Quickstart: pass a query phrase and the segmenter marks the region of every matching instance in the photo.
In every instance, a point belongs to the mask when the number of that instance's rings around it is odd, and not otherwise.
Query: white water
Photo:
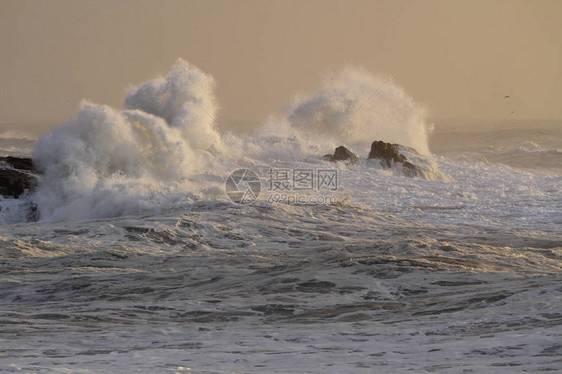
[[[29,372],[77,372],[310,373],[491,372],[498,373],[560,371],[562,304],[561,273],[562,247],[562,181],[560,164],[555,164],[562,141],[556,130],[505,131],[499,135],[476,134],[471,142],[466,133],[428,142],[424,112],[394,83],[387,83],[368,107],[353,117],[347,128],[326,141],[324,123],[332,130],[381,80],[351,68],[327,79],[318,93],[300,96],[287,109],[246,140],[228,137],[212,123],[217,114],[212,77],[180,60],[169,75],[130,90],[124,111],[84,102],[76,118],[39,139],[33,157],[45,174],[38,193],[22,200],[2,199],[2,218],[7,224],[0,227],[0,321],[0,371]],[[336,203],[304,206],[268,202],[267,169],[337,169],[338,189],[297,192],[306,196],[331,195]],[[407,154],[411,161],[424,168],[426,178],[405,178],[399,170],[382,170],[378,164],[365,159],[370,141],[378,139],[416,147],[423,155]],[[223,190],[227,174],[244,166],[262,176],[262,193],[253,205],[232,204]],[[357,165],[331,164],[318,158],[343,142],[362,157]],[[38,203],[42,222],[20,224],[30,201]]]
[[[261,163],[276,159],[286,161],[317,157],[344,143],[365,157],[373,138],[414,147],[430,160],[424,111],[395,84],[357,69],[347,68],[335,75],[327,78],[317,93],[295,99],[286,111],[285,117],[273,118],[249,138],[241,139],[225,134],[215,122],[218,106],[213,92],[214,82],[212,77],[180,59],[166,77],[158,78],[130,90],[124,104],[125,111],[83,101],[76,118],[39,138],[32,156],[44,176],[40,187],[33,199],[38,206],[42,220],[63,220],[117,216],[152,211],[156,212],[176,204],[178,198],[210,188],[208,183],[199,184],[209,173],[221,180],[226,172],[238,163],[248,162]]]

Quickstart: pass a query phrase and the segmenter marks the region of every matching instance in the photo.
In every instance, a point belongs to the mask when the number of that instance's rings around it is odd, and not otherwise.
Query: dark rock
[[[403,171],[405,176],[410,177],[417,177],[422,175],[416,166],[415,166],[411,163],[407,161],[406,160],[403,164]]]
[[[344,146],[340,146],[335,149],[335,151],[333,155],[327,155],[323,156],[323,159],[334,162],[337,161],[345,161],[349,160],[351,163],[355,163],[359,160],[358,156],[345,147]]]
[[[0,169],[0,196],[18,198],[27,190],[31,190],[37,186],[37,176],[25,171],[12,169]]]
[[[36,171],[31,158],[24,158],[8,156],[6,157],[0,157],[0,165],[3,163],[14,169],[30,171],[35,173]]]
[[[335,152],[333,156],[333,160],[336,161],[341,161],[350,160],[351,162],[355,162],[359,160],[358,156],[345,147],[344,146],[340,146],[335,149]]]
[[[386,168],[390,168],[394,164],[402,164],[404,176],[413,177],[421,176],[422,174],[417,167],[407,160],[406,156],[400,152],[400,148],[405,149],[415,154],[419,154],[415,149],[397,144],[392,144],[381,141],[374,141],[371,146],[371,149],[368,156],[369,159],[381,159],[381,165]]]
[[[38,181],[35,168],[31,159],[29,158],[24,158],[8,156],[6,157],[0,157],[0,196],[18,198],[27,190],[33,190],[37,185]]]
[[[396,147],[400,151],[406,150],[411,153],[416,155],[420,155],[419,152],[415,149],[411,147],[405,146],[395,143],[391,144]]]
[[[38,185],[39,181],[39,177],[31,159],[27,158],[13,157],[10,156],[6,157],[0,157],[0,200],[3,198],[10,198],[21,199],[18,208],[26,212],[26,221],[29,222],[37,221],[39,218],[39,213],[37,205],[30,198],[26,198],[26,192],[32,192]],[[1,211],[4,206],[0,206]]]
[[[403,163],[407,161],[406,157],[400,153],[398,145],[382,142],[384,141],[374,141],[371,146],[371,149],[367,158],[371,159],[375,158],[382,159],[388,169],[392,166],[392,162],[396,163],[400,162]]]

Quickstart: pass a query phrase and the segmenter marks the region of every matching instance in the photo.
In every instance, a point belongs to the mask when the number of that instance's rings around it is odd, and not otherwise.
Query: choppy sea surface
[[[1,155],[31,156],[41,175],[37,189],[17,198],[0,198],[0,372],[47,373],[398,373],[410,372],[471,373],[562,372],[562,127],[552,123],[500,130],[437,129],[430,137],[425,111],[393,81],[350,67],[328,77],[316,93],[298,96],[287,107],[285,116],[271,119],[247,138],[234,137],[218,121],[213,77],[179,58],[168,74],[130,88],[122,110],[83,101],[75,118],[35,140],[17,133],[0,132]],[[415,178],[405,177],[403,164],[387,169],[366,157],[372,140],[401,144],[406,157],[421,171]],[[326,162],[321,156],[344,144],[360,157],[356,164]]]
[[[513,166],[523,152],[534,152],[526,142],[494,158],[472,149],[450,149],[434,156],[441,172],[451,178],[445,181],[409,178],[363,164],[352,166],[337,164],[339,186],[337,204],[300,205],[268,202],[264,196],[251,204],[234,204],[225,196],[187,201],[157,214],[141,214],[109,218],[10,224],[0,227],[0,368],[2,372],[75,373],[113,372],[274,373],[325,373],[472,372],[476,373],[555,372],[562,370],[562,207],[560,170],[529,169],[528,164]],[[273,167],[303,168],[311,162],[281,162]],[[317,160],[312,167],[334,167]],[[508,163],[501,163],[508,154],[516,154]]]

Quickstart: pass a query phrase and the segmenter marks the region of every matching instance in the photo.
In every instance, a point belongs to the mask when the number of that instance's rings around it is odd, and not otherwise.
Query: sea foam
[[[213,91],[214,79],[210,76],[179,58],[168,76],[152,80],[136,88],[131,89],[125,101],[125,111],[84,101],[76,118],[54,129],[52,133],[40,137],[33,153],[33,159],[43,176],[41,183],[34,197],[42,219],[66,219],[134,214],[162,203],[155,198],[168,186],[181,180],[197,171],[205,168],[208,152],[220,152],[221,139],[212,122],[217,110]],[[157,200],[150,203],[147,199]]]
[[[303,157],[306,152],[333,152],[334,147],[345,144],[361,155],[366,156],[373,141],[380,140],[412,147],[422,154],[430,156],[428,144],[428,133],[433,126],[426,121],[426,109],[417,103],[399,86],[388,77],[373,75],[360,68],[348,66],[337,72],[325,74],[320,89],[313,93],[296,95],[286,107],[283,115],[273,117],[261,128],[256,133],[256,137],[271,144],[276,140],[285,148],[288,142],[281,142],[283,138],[293,140],[288,144],[298,149]]]
[[[283,114],[272,117],[251,136],[241,139],[223,130],[217,120],[218,105],[214,93],[214,80],[212,76],[179,58],[166,76],[156,78],[129,90],[122,110],[83,101],[75,119],[55,128],[53,132],[39,137],[32,158],[43,175],[39,188],[32,197],[42,220],[61,220],[108,217],[162,211],[202,191],[216,191],[228,172],[243,162],[264,165],[272,160],[301,161],[333,151],[334,146],[346,144],[363,157],[367,155],[371,141],[377,139],[398,143],[415,148],[432,163],[427,141],[428,129],[425,110],[390,79],[372,75],[361,69],[346,67],[339,72],[326,75],[319,90],[311,94],[296,96],[285,108]]]

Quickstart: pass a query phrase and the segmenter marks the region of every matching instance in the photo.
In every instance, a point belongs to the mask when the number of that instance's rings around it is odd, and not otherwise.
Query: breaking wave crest
[[[77,118],[56,128],[52,133],[42,136],[38,141],[33,154],[34,161],[43,175],[42,182],[34,198],[38,206],[42,219],[61,219],[112,216],[137,213],[148,208],[154,208],[162,202],[157,198],[165,189],[199,170],[205,169],[209,161],[208,152],[218,153],[221,148],[221,138],[213,125],[211,116],[216,115],[217,107],[213,92],[214,81],[212,77],[180,59],[166,77],[155,79],[131,90],[125,101],[125,110],[117,110],[108,106],[82,102]]]
[[[60,220],[108,217],[159,211],[191,197],[199,189],[213,187],[203,183],[200,175],[213,176],[216,184],[238,159],[253,160],[258,163],[273,159],[299,160],[333,151],[334,146],[346,144],[364,158],[374,138],[412,147],[430,158],[424,109],[405,93],[403,89],[384,77],[373,76],[361,69],[347,67],[338,73],[326,75],[320,89],[314,94],[297,96],[287,107],[284,115],[272,118],[247,139],[222,136],[214,122],[219,108],[214,93],[214,78],[179,58],[169,73],[130,89],[124,103],[124,110],[83,101],[75,119],[55,128],[53,132],[39,138],[33,153],[34,162],[43,175],[40,185],[32,198],[37,205],[41,220]]]
[[[261,149],[268,153],[259,155],[265,157],[271,154],[295,158],[300,158],[328,151],[333,151],[334,147],[344,144],[366,157],[371,143],[374,139],[381,139],[387,142],[400,144],[414,148],[423,155],[430,156],[428,144],[428,133],[432,127],[426,120],[426,109],[418,104],[399,86],[386,77],[372,75],[362,69],[348,66],[338,72],[325,74],[321,88],[314,93],[297,95],[286,107],[284,115],[271,118],[265,125],[256,131],[255,137],[251,139],[251,143],[261,145]]]

